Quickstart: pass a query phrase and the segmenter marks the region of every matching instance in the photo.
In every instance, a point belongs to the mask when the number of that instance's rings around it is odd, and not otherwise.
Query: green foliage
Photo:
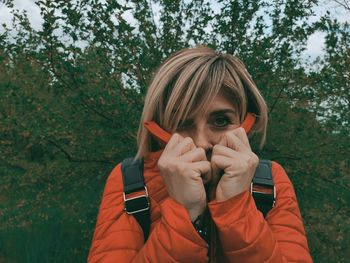
[[[316,262],[346,262],[346,256],[349,252],[350,185],[349,172],[349,94],[350,34],[349,25],[333,20],[327,15],[310,24],[316,1],[276,0],[272,1],[222,0],[217,3],[217,11],[213,10],[211,1],[129,1],[67,0],[53,1],[36,1],[43,21],[42,29],[32,29],[26,13],[16,9],[12,0],[2,3],[12,10],[13,22],[11,27],[3,25],[0,40],[0,262],[78,262],[86,260],[102,191],[109,172],[120,160],[136,152],[136,133],[146,90],[154,71],[169,54],[184,47],[202,44],[239,56],[245,63],[267,101],[270,111],[270,119],[267,144],[260,156],[278,161],[285,167],[296,189],[313,257]],[[317,30],[326,33],[325,56],[307,62],[303,57],[308,37]]]

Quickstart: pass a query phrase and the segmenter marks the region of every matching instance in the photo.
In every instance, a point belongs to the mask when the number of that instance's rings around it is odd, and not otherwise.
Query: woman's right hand
[[[211,173],[211,163],[207,160],[205,150],[199,147],[196,147],[193,141],[190,137],[183,137],[177,133],[174,133],[171,137],[158,161],[158,166],[168,191],[170,197],[185,207],[189,213],[190,217],[192,221],[196,219],[198,215],[202,214],[206,207],[207,203],[204,182],[210,179]]]

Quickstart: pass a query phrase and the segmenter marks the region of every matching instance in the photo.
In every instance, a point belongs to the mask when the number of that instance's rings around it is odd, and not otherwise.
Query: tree
[[[317,1],[276,0],[272,1],[221,0],[216,3],[209,1],[136,1],[60,0],[56,1],[44,0],[36,2],[44,22],[41,29],[36,30],[31,27],[26,13],[17,9],[11,0],[4,2],[14,16],[12,28],[4,26],[0,38],[0,201],[0,230],[4,238],[2,256],[5,260],[21,261],[72,258],[73,263],[86,256],[95,222],[99,200],[108,172],[123,158],[133,155],[136,150],[135,138],[145,93],[154,71],[168,55],[183,47],[205,44],[221,51],[235,54],[243,60],[268,103],[270,120],[267,143],[263,151],[257,150],[260,156],[278,161],[286,168],[294,184],[299,199],[313,257],[320,262],[345,262],[349,237],[349,180],[347,176],[350,164],[347,155],[349,145],[349,25],[340,23],[327,15],[310,24]],[[319,66],[307,69],[303,56],[308,37],[318,30],[326,32],[325,56],[310,62]],[[61,239],[66,235],[76,236],[69,239],[62,245]],[[28,244],[22,237],[29,240],[42,240]],[[32,251],[26,254],[16,251]]]

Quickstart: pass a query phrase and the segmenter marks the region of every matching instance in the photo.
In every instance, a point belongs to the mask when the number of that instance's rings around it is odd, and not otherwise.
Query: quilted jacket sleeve
[[[265,219],[260,211],[256,208],[254,200],[248,191],[242,193],[230,199],[223,202],[212,201],[208,206],[214,221],[217,226],[224,256],[227,262],[274,262],[278,263],[285,262],[312,262],[308,247],[303,224],[294,190],[292,185],[288,177],[282,167],[273,161],[272,170],[276,188],[276,206],[270,211]]]
[[[207,262],[207,248],[206,243],[202,240],[193,227],[188,214],[185,208],[170,198],[166,199],[160,206],[162,217],[154,226],[146,243],[144,241],[142,230],[133,216],[127,215],[123,209],[124,207],[122,191],[121,164],[119,164],[112,172],[107,181],[104,191],[100,207],[94,234],[87,261],[91,263],[124,262]],[[151,205],[155,201],[151,200]]]

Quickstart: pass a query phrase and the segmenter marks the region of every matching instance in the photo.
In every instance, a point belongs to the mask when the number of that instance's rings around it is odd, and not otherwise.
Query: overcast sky
[[[345,10],[344,8],[339,7],[332,1],[327,1],[325,0],[321,6],[316,8],[315,11],[317,17],[313,18],[315,20],[319,17],[325,14],[327,10],[330,11],[332,16],[340,21],[345,22],[345,21],[350,22],[350,12]],[[41,27],[42,21],[38,7],[34,4],[35,0],[14,0],[14,4],[16,9],[23,10],[27,10],[29,19],[32,25],[35,29],[39,29]],[[306,55],[312,58],[322,54],[324,35],[323,33],[318,32],[310,36],[307,46],[307,50]],[[2,2],[4,0],[0,0],[0,24],[6,23],[10,28],[12,17],[8,8],[6,8]]]

